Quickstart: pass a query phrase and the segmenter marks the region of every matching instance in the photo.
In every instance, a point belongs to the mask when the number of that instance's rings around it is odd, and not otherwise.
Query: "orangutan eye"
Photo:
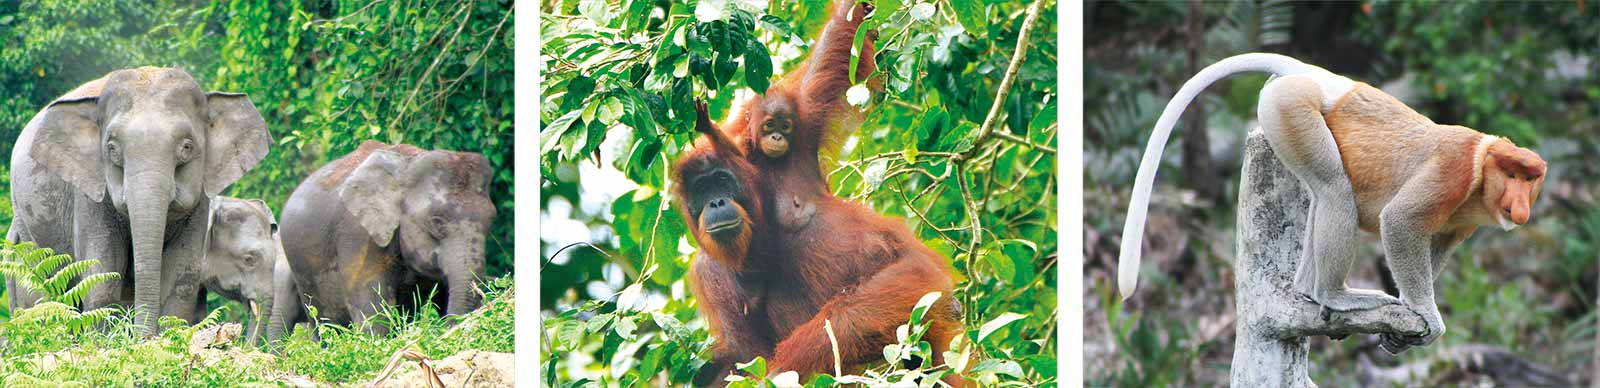
[[[1516,173],[1510,173],[1509,172],[1508,177],[1513,180],[1517,180],[1518,178]]]

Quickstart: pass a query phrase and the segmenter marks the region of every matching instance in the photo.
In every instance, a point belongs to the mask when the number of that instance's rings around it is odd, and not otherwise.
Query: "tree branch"
[[[1028,8],[1023,24],[1019,30],[1017,43],[1015,47],[1008,67],[997,92],[993,103],[980,128],[974,144],[980,143],[990,135],[999,116],[1007,94],[1019,71],[1022,63],[1026,56],[1025,50],[1029,43],[1029,33],[1039,16],[1044,0],[1036,0]]]

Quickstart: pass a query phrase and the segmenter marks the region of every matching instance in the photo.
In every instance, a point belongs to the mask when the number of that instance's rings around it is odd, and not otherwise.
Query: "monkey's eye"
[[[1517,180],[1518,178],[1517,174],[1515,173],[1510,173],[1509,172],[1508,177],[1513,180]]]

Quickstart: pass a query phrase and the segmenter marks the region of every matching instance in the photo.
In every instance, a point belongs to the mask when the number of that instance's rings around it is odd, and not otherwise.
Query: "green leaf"
[[[984,2],[977,1],[957,0],[950,0],[951,8],[956,14],[957,19],[970,35],[975,35],[986,34],[988,30],[987,20],[988,18],[985,9]]]
[[[1019,378],[1024,377],[1024,374],[1019,364],[1014,361],[999,359],[985,359],[973,366],[969,373],[971,375],[991,375],[1004,374]]]
[[[942,293],[938,291],[930,292],[922,296],[912,309],[910,322],[913,324],[918,324],[922,323],[927,311],[942,295]]]
[[[805,385],[806,388],[826,388],[835,386],[836,382],[835,378],[832,376],[824,374],[817,374],[810,382]]]
[[[613,314],[608,313],[606,314],[600,314],[593,317],[588,320],[585,325],[585,330],[590,333],[597,333],[601,332],[615,320],[616,316]]]
[[[630,339],[634,338],[634,333],[637,329],[636,316],[630,315],[618,317],[614,329],[615,332],[624,339]]]
[[[757,357],[750,361],[741,363],[736,363],[735,368],[756,377],[765,377],[767,371],[765,359],[761,357]]]
[[[769,86],[769,79],[773,72],[772,61],[765,47],[757,39],[750,39],[747,49],[744,54],[745,82],[752,89],[759,93],[765,93]]]
[[[596,84],[594,79],[580,74],[567,83],[566,92],[559,106],[561,111],[568,111],[573,110],[580,106],[590,95],[595,90]]]
[[[980,329],[977,340],[981,341],[994,332],[999,329],[1010,323],[1027,317],[1027,315],[1009,312],[1005,312],[1000,316],[983,324]]]
[[[993,248],[992,244],[987,244],[985,249],[981,249],[981,260],[993,269],[997,278],[1007,281],[1011,281],[1015,276],[1016,269],[1012,260],[1001,252]]]
[[[601,123],[607,126],[615,125],[618,120],[625,112],[621,99],[614,96],[605,98],[597,110],[596,115],[596,119]]]
[[[992,241],[985,244],[982,250],[986,264],[992,260],[996,262],[1005,261],[1003,265],[1006,269],[995,268],[1000,279],[1017,284],[1026,284],[1032,281],[1037,275],[1031,270],[1034,266],[1035,257],[1038,251],[1037,244],[1027,240],[1011,238]]]
[[[582,0],[578,8],[580,15],[590,19],[597,25],[604,26],[609,24],[609,10],[605,0]]]

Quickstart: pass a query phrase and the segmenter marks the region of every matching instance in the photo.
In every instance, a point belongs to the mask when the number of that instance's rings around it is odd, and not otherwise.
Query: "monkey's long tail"
[[[1138,170],[1122,236],[1120,255],[1118,261],[1118,284],[1123,300],[1131,296],[1137,285],[1140,266],[1143,235],[1149,201],[1156,173],[1160,165],[1163,151],[1174,126],[1187,106],[1207,87],[1217,81],[1234,74],[1248,72],[1264,72],[1276,75],[1286,75],[1325,70],[1301,62],[1291,57],[1268,53],[1247,53],[1226,58],[1206,67],[1186,82],[1168,103],[1157,121]]]

